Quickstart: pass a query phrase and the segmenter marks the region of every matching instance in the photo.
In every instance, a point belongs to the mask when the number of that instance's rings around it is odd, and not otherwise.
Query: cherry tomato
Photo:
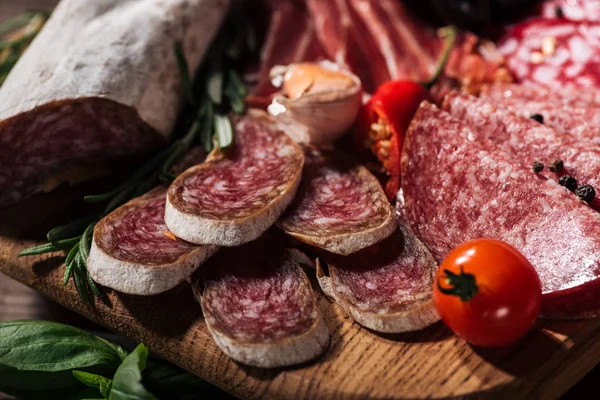
[[[473,345],[489,347],[507,345],[523,336],[533,325],[540,311],[542,292],[540,279],[531,263],[517,250],[504,242],[492,239],[477,239],[462,244],[454,249],[442,263],[436,275],[434,285],[434,303],[445,324],[460,337]]]

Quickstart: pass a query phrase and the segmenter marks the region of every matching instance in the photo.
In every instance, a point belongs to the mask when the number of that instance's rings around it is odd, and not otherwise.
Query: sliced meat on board
[[[301,186],[293,203],[278,222],[278,226],[288,234],[301,241],[337,254],[347,255],[368,247],[388,237],[397,228],[393,208],[389,203],[377,179],[364,167],[345,155],[322,152],[311,148],[305,148],[305,164]]]
[[[124,293],[139,295],[154,295],[171,289],[190,277],[195,270],[208,258],[217,251],[218,246],[199,246],[183,241],[170,233],[164,221],[164,215],[167,191],[167,186],[161,186],[145,195],[130,201],[103,218],[95,227],[91,250],[87,262],[89,273],[94,280],[102,285]]]
[[[494,103],[500,103],[505,101],[518,100],[525,102],[528,101],[546,101],[580,108],[593,107],[595,108],[600,107],[600,89],[592,88],[587,88],[583,91],[580,87],[572,86],[567,86],[558,88],[542,86],[538,84],[529,84],[525,85],[519,84],[510,84],[496,83],[498,84],[488,85],[481,89],[480,96]]]
[[[447,95],[442,108],[470,128],[473,141],[489,140],[508,154],[525,168],[531,168],[534,161],[542,162],[545,166],[542,172],[547,178],[557,180],[562,174],[568,174],[576,178],[579,184],[589,184],[600,190],[600,151],[598,147],[569,135],[565,135],[550,127],[518,114],[503,107],[494,105],[482,99],[467,95],[454,92]],[[564,162],[565,169],[559,174],[549,171],[549,165],[556,160],[560,160]]]
[[[329,342],[329,332],[317,304],[309,281],[293,252],[286,249],[274,235],[267,234],[258,240],[236,248],[222,248],[195,276],[194,287],[202,308],[210,334],[223,352],[236,361],[248,365],[265,368],[288,366],[311,360],[319,356],[327,349]]]
[[[454,247],[468,240],[481,237],[489,237],[501,240],[517,248],[533,264],[541,279],[543,292],[543,315],[550,317],[588,317],[600,314],[600,291],[588,289],[589,285],[599,285],[600,269],[600,215],[577,199],[556,183],[532,172],[530,168],[520,166],[491,142],[476,140],[476,135],[464,124],[447,113],[424,101],[417,113],[406,136],[401,162],[403,214],[415,233],[430,250],[435,260],[441,262]]]
[[[191,71],[195,71],[228,8],[229,0],[97,0],[90,2],[63,0],[56,8],[47,24],[15,66],[0,90],[0,205],[16,202],[39,191],[47,191],[66,181],[80,181],[105,172],[100,167],[111,167],[115,162],[128,160],[135,155],[143,155],[170,135],[178,115],[181,96],[180,79],[173,47],[174,42],[181,42]]]
[[[541,14],[546,18],[564,18],[578,21],[582,20],[595,21],[600,21],[600,2],[597,0],[546,0],[542,2],[541,9]]]
[[[589,147],[597,146],[600,142],[600,107],[578,107],[562,104],[554,99],[534,101],[510,97],[494,103],[511,110],[521,116],[526,117],[530,117],[535,114],[542,116],[544,124],[551,127],[564,134],[566,134],[581,142]],[[484,94],[483,99],[488,99]]]
[[[432,295],[433,281],[437,265],[428,250],[403,222],[399,222],[398,230],[386,239],[357,253],[345,257],[332,254],[322,255],[317,261],[317,277],[324,292],[331,297],[360,325],[379,332],[393,333],[420,330],[439,320],[439,316],[433,303]]]
[[[547,86],[558,87],[569,85],[600,88],[600,22],[578,22],[559,19],[534,18],[522,22],[512,27],[499,44],[499,51],[506,58],[507,66],[518,81],[527,83],[531,82]]]
[[[177,236],[192,243],[236,246],[256,239],[274,224],[294,198],[300,182],[304,160],[304,153],[300,147],[276,127],[273,121],[263,111],[251,110],[244,117],[233,117],[234,143],[231,148],[212,154],[206,162],[187,170],[172,183],[169,189],[165,217],[166,224]]]

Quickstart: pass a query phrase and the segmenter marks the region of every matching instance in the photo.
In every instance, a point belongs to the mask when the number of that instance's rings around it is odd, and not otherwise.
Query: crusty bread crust
[[[206,320],[208,330],[216,343],[223,352],[234,360],[243,364],[263,368],[272,368],[288,366],[298,364],[312,360],[319,356],[328,348],[330,340],[329,330],[320,311],[313,291],[306,274],[302,271],[303,283],[312,299],[312,311],[313,323],[308,329],[300,333],[280,339],[262,342],[255,342],[241,341],[231,337],[211,323],[212,318],[209,310],[204,307],[202,300],[202,284],[198,281],[194,281],[192,285],[196,296],[202,307]],[[293,262],[297,268],[302,269],[298,264],[297,254],[287,251],[287,262]]]
[[[347,301],[344,296],[339,294],[336,290],[331,277],[326,275],[318,258],[316,264],[318,282],[325,294],[329,297],[333,299],[360,325],[378,332],[387,333],[397,333],[421,330],[434,323],[439,321],[440,317],[434,305],[432,295],[402,304],[400,304],[391,312],[382,314],[362,309]]]

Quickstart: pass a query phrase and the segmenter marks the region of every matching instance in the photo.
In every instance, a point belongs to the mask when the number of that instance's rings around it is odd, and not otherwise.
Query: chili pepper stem
[[[442,52],[442,56],[438,62],[434,73],[431,77],[427,82],[423,83],[423,85],[428,91],[437,82],[443,73],[448,60],[452,49],[456,40],[457,35],[457,31],[456,27],[452,26],[448,26],[440,29],[440,36],[442,36],[445,42],[443,51]]]
[[[461,265],[459,274],[456,274],[449,270],[444,269],[445,276],[437,281],[438,290],[443,294],[457,296],[464,302],[471,300],[479,291],[479,288],[476,282],[475,276],[473,274],[465,273],[463,268]],[[442,286],[440,280],[444,280],[451,287],[447,288]]]

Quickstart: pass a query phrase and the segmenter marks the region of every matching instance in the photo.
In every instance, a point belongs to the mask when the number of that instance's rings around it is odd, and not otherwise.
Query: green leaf
[[[75,378],[84,384],[90,387],[97,388],[101,393],[104,397],[108,397],[112,384],[112,380],[100,375],[86,372],[82,371],[72,371]]]
[[[75,265],[75,257],[79,254],[79,250],[80,242],[77,242],[69,252],[66,258],[65,263],[65,270],[63,278],[63,285],[67,285],[70,278],[73,272]]]
[[[94,221],[97,217],[90,215],[79,219],[68,224],[57,227],[49,231],[47,235],[47,240],[50,242],[54,242],[75,236],[81,235],[88,225]]]
[[[121,357],[115,349],[105,341],[85,331],[58,323],[32,320],[33,321],[24,321],[0,322],[0,365],[23,371],[54,372],[76,369],[82,369],[93,366],[102,366],[115,368],[121,362]]]
[[[91,304],[91,300],[89,294],[87,276],[87,272],[82,266],[81,254],[78,251],[73,261],[73,277],[76,288],[78,293],[82,300],[84,304]]]
[[[52,243],[48,243],[26,249],[19,253],[18,257],[37,255],[55,252],[63,250],[69,250],[76,244],[80,241],[80,237],[76,237],[68,239],[60,240]]]
[[[211,100],[214,104],[219,105],[222,103],[223,93],[222,94],[223,84],[223,72],[217,66],[210,75],[207,82],[207,89],[209,96]]]
[[[82,259],[87,262],[89,256],[89,252],[91,248],[91,245],[93,233],[96,223],[95,221],[87,226],[80,240],[79,249]]]
[[[117,370],[113,378],[113,384],[110,393],[109,400],[154,400],[155,398],[142,384],[142,371],[145,369],[148,356],[148,349],[145,345],[141,344],[125,358]]]
[[[226,116],[217,114],[214,119],[216,137],[220,148],[226,148],[232,144],[233,140],[233,130],[230,119]]]

